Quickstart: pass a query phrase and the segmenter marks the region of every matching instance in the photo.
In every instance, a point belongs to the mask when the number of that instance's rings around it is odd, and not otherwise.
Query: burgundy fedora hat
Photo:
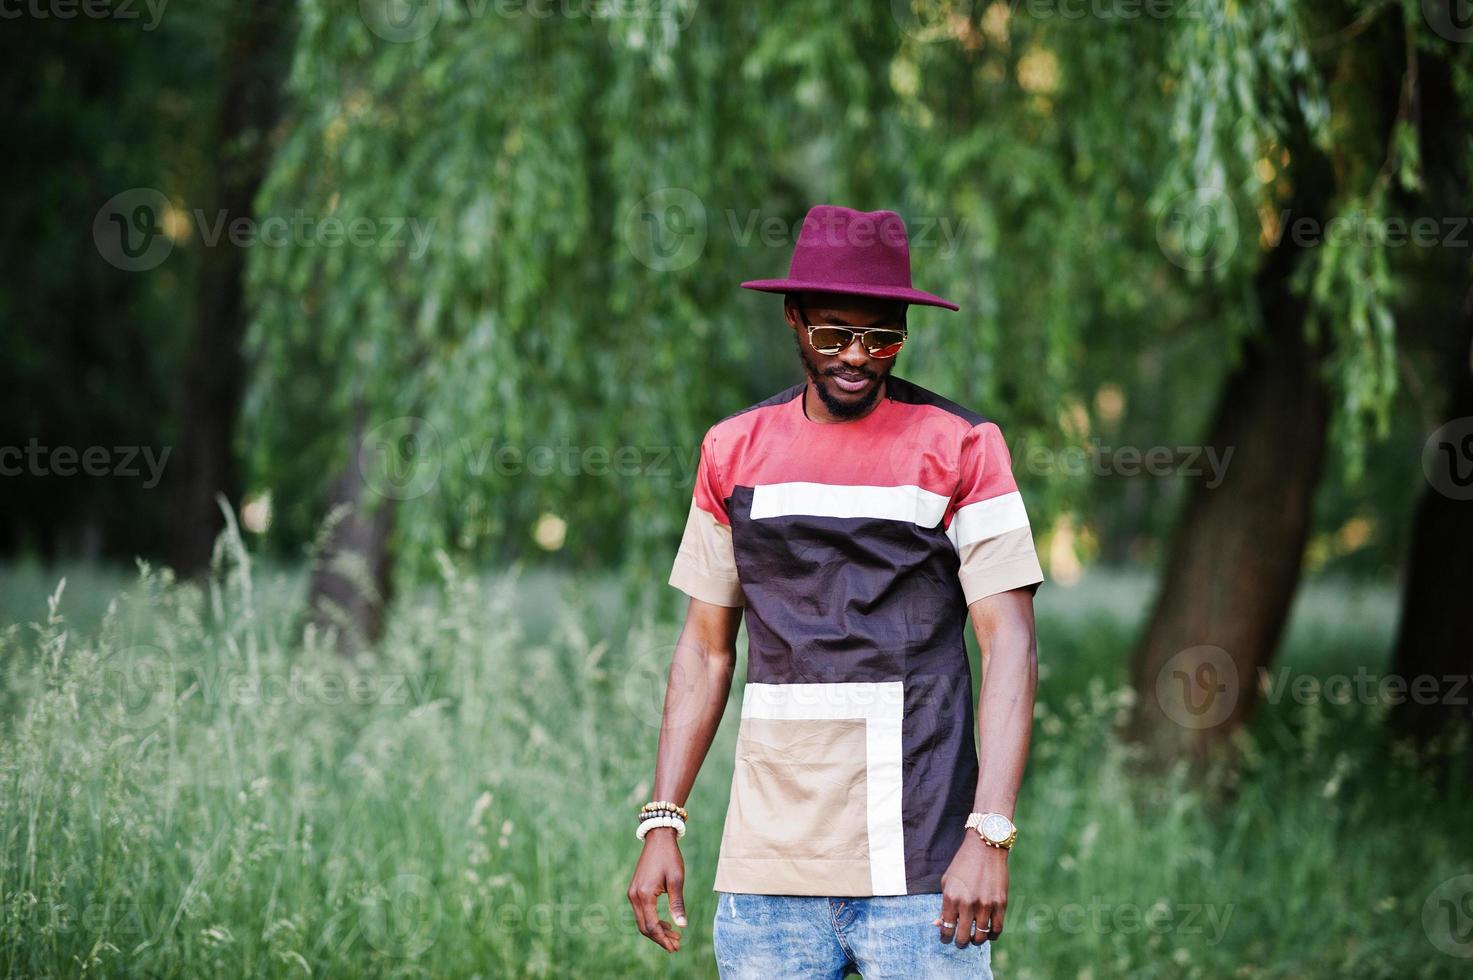
[[[828,292],[894,299],[913,304],[943,307],[954,311],[960,308],[950,301],[912,287],[908,239],[903,219],[893,211],[859,212],[849,208],[830,205],[816,205],[807,213],[793,251],[788,278],[755,280],[740,283],[743,288],[778,293],[801,291]]]

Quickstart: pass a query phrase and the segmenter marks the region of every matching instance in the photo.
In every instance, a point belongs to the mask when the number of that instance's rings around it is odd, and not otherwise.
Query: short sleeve
[[[735,561],[731,528],[717,467],[714,441],[709,431],[702,443],[693,494],[683,535],[668,583],[694,598],[717,605],[736,607],[745,605]]]
[[[947,533],[959,555],[959,578],[967,603],[1002,592],[1025,587],[1035,590],[1044,579],[1038,559],[1026,510],[1012,473],[1010,455],[997,424],[986,421],[973,427],[965,436],[960,455],[958,489],[948,509],[950,516]]]

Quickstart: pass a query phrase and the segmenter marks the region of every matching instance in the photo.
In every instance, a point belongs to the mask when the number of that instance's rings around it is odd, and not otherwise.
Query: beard
[[[794,341],[806,373],[813,380],[814,386],[823,404],[830,414],[839,419],[853,419],[865,415],[874,405],[882,392],[882,385],[874,384],[862,398],[854,402],[838,400],[830,391],[823,379],[823,373],[810,361],[795,332]],[[880,377],[871,373],[871,377]]]

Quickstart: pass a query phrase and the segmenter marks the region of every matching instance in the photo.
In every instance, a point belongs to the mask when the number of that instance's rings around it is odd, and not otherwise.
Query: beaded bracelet
[[[647,819],[642,819],[636,831],[637,840],[643,841],[650,830],[659,827],[669,827],[676,830],[678,839],[684,836],[686,831],[686,822],[674,814],[653,816]]]
[[[657,816],[667,815],[680,817],[682,815],[670,808],[659,808],[648,810],[641,810],[638,815],[638,819],[645,819]],[[682,816],[681,819],[687,819]]]
[[[638,820],[641,823],[656,819],[667,818],[678,820],[682,823],[686,821],[677,814],[667,811],[648,811],[640,814]]]
[[[689,814],[686,809],[672,802],[666,801],[652,801],[643,805],[641,812],[660,811],[666,811],[674,813],[684,820],[689,819]]]

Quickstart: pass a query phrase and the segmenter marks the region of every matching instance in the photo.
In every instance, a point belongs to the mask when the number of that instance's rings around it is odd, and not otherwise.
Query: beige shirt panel
[[[693,498],[679,549],[668,581],[670,585],[699,600],[727,607],[740,607],[745,605],[734,556],[731,528],[700,507]]]

